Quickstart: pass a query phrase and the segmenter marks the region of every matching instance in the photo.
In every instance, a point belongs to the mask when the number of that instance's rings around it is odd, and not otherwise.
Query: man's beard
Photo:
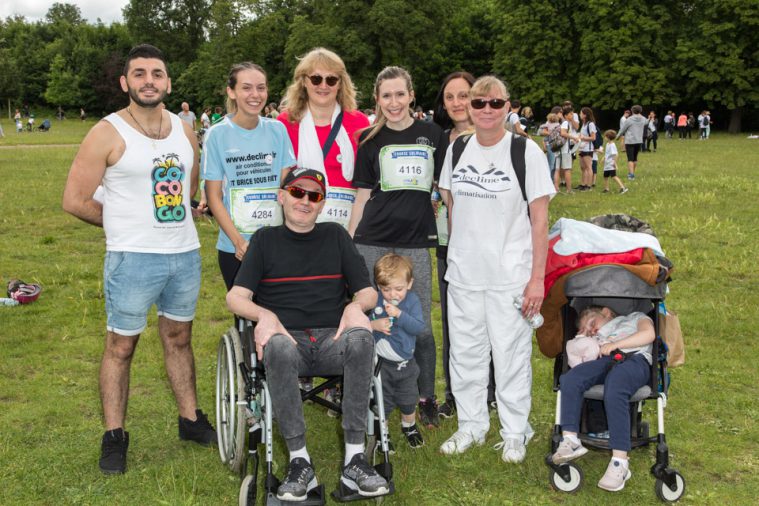
[[[152,99],[148,101],[144,100],[139,97],[138,90],[130,87],[128,87],[128,92],[129,96],[134,103],[141,107],[146,108],[154,108],[161,104],[166,96],[168,92],[164,91],[161,93],[158,89],[154,88],[153,89],[159,92],[159,95]]]

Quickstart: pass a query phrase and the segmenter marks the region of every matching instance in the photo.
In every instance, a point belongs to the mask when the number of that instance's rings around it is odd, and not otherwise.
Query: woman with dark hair
[[[476,80],[469,72],[459,71],[450,74],[445,78],[435,99],[434,120],[446,133],[451,144],[459,135],[472,129],[472,124],[467,109],[469,101],[469,91]],[[450,347],[447,316],[447,283],[444,278],[447,270],[448,212],[446,205],[439,205],[436,213],[438,237],[438,245],[436,249],[438,282],[440,295],[443,342],[442,357],[445,382],[445,402],[439,406],[439,417],[450,418],[455,414],[455,400],[451,390],[449,364],[449,351]],[[433,199],[437,198],[434,205],[438,205],[439,201],[439,193],[433,191]],[[495,400],[491,394],[489,401]]]
[[[259,66],[249,61],[231,66],[226,89],[228,114],[206,132],[201,164],[208,205],[220,227],[217,245],[219,264],[227,289],[231,288],[243,257],[247,250],[251,235],[262,227],[282,224],[282,211],[276,199],[281,178],[295,163],[291,144],[284,127],[278,121],[262,116],[268,96],[267,73]]]
[[[594,148],[593,142],[594,142],[598,133],[592,109],[588,107],[583,107],[580,112],[580,117],[582,124],[580,131],[580,139],[581,145],[579,150],[581,174],[581,184],[576,188],[580,191],[588,191],[592,189],[593,183],[592,163]]]
[[[298,167],[314,169],[326,175],[328,187],[325,206],[316,222],[333,221],[347,228],[355,199],[356,191],[352,183],[357,145],[357,132],[370,125],[368,119],[357,107],[356,91],[343,61],[336,53],[324,48],[315,48],[301,58],[293,73],[293,81],[287,90],[285,101],[288,108],[277,117],[286,127],[296,155]]]
[[[658,119],[654,110],[649,112],[646,128],[647,127],[649,133],[646,139],[646,145],[647,151],[651,151],[651,143],[653,143],[653,152],[656,152],[657,148],[658,132]]]
[[[438,415],[434,392],[436,351],[430,318],[432,276],[429,249],[437,244],[435,217],[430,201],[432,188],[439,175],[448,141],[442,129],[436,123],[412,119],[411,112],[414,93],[411,77],[405,69],[393,66],[382,69],[375,82],[376,122],[361,133],[357,156],[354,183],[358,189],[349,228],[358,249],[364,258],[371,277],[376,260],[390,252],[409,257],[412,262],[415,281],[413,287],[422,304],[426,327],[424,332],[418,336],[414,355],[420,370],[418,383],[420,396],[419,411],[422,424],[428,426],[438,426]]]

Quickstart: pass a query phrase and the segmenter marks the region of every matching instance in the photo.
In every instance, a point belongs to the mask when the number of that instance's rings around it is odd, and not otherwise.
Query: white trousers
[[[532,329],[513,306],[513,297],[522,293],[496,290],[474,291],[448,284],[448,313],[450,340],[450,363],[451,385],[457,408],[459,430],[470,432],[477,438],[484,437],[491,425],[487,405],[487,390],[489,379],[489,365],[492,354],[494,368],[497,409],[501,426],[500,434],[503,439],[510,438],[519,439],[526,444],[533,435],[533,431],[528,421],[531,405],[531,390],[532,376],[531,365]]]

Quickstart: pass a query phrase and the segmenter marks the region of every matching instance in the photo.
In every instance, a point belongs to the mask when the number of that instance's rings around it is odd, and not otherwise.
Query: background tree
[[[705,0],[683,3],[680,10],[683,22],[679,24],[679,34],[677,38],[674,65],[681,84],[682,94],[692,103],[706,105],[707,109],[716,106],[724,106],[730,115],[728,131],[735,134],[741,130],[743,108],[750,107],[756,109],[759,105],[759,3],[740,0],[725,0],[715,1]]]

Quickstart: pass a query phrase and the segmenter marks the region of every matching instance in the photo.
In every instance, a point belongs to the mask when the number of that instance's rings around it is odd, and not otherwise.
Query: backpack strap
[[[511,162],[517,178],[521,191],[523,199],[527,202],[527,198],[525,185],[526,171],[526,166],[525,155],[527,142],[527,138],[519,135],[513,135],[512,137],[510,149]],[[529,205],[528,207],[528,215],[529,213]]]
[[[463,135],[460,135],[454,140],[452,148],[452,169],[456,167],[462,155],[467,143],[471,138],[473,134],[467,134]]]

